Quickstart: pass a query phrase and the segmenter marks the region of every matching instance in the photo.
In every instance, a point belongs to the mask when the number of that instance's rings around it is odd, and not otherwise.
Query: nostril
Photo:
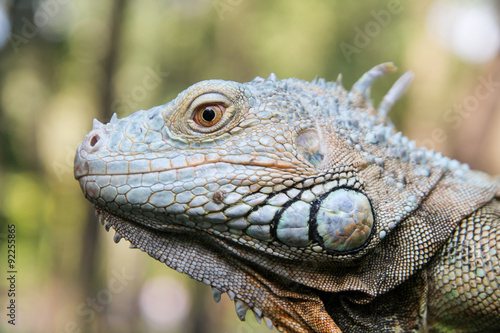
[[[90,140],[90,146],[93,147],[99,142],[100,138],[101,137],[97,134],[96,134],[92,136]]]
[[[97,151],[106,141],[107,137],[107,135],[102,129],[98,129],[90,132],[86,137],[84,141],[85,143],[82,148],[87,152],[90,153]]]

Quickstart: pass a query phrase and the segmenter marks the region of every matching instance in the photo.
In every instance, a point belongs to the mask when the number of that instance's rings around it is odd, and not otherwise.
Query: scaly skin
[[[367,93],[374,79],[394,69],[390,64],[382,64],[369,71],[347,92],[340,83],[317,80],[311,83],[294,79],[279,80],[273,75],[244,83],[210,80],[193,85],[168,104],[132,114],[122,119],[113,116],[109,124],[97,122],[78,149],[75,160],[75,174],[85,195],[94,205],[102,223],[116,231],[115,242],[123,238],[172,268],[212,287],[216,301],[225,292],[234,300],[238,316],[243,320],[248,309],[252,309],[257,319],[286,332],[500,331],[500,274],[499,181],[457,162],[420,148],[396,131],[386,114],[411,80],[411,74],[402,75],[375,111]]]

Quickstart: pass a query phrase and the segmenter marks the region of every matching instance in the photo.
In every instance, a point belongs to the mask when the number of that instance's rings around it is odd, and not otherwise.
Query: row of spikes
[[[393,63],[389,62],[377,65],[362,75],[360,79],[354,83],[349,93],[349,97],[351,100],[357,97],[362,97],[363,101],[367,102],[370,101],[370,88],[374,81],[380,77],[397,70]],[[414,76],[410,71],[407,71],[395,82],[381,102],[377,110],[377,117],[380,121],[384,121],[387,117],[388,113],[396,102],[403,94],[406,90],[411,82]],[[267,79],[257,77],[252,81],[258,81],[262,82],[275,83],[279,82],[279,81],[275,74],[271,73]],[[323,86],[328,83],[323,79],[315,78],[311,83]],[[337,86],[342,86],[341,80],[342,76],[340,74],[335,82]],[[283,87],[286,91],[286,81],[284,81],[285,86]]]
[[[242,301],[237,299],[235,299],[235,295],[232,291],[228,291],[227,293],[229,297],[235,304],[235,309],[238,317],[241,321],[245,321],[246,312],[251,309],[254,314],[255,318],[260,325],[263,318],[267,327],[272,330],[273,328],[273,324],[271,320],[267,317],[263,316],[262,312],[258,307],[251,308]],[[222,292],[216,288],[212,287],[212,295],[214,299],[217,303],[221,300]]]
[[[228,291],[227,293],[231,301],[234,301],[236,313],[238,317],[241,321],[245,321],[247,311],[251,309],[256,319],[259,324],[261,323],[263,318],[267,327],[271,330],[273,329],[273,324],[271,320],[267,317],[265,317],[260,309],[256,307],[251,308],[241,300],[235,298],[236,296],[233,291]],[[111,228],[111,224],[107,221],[104,215],[97,210],[95,210],[95,214],[97,217],[100,224],[105,226],[105,229],[108,233]],[[223,293],[218,289],[212,286],[212,295],[215,301],[218,302],[220,301]],[[119,243],[122,238],[116,231],[113,239],[115,243]],[[128,248],[135,249],[140,248],[131,243]],[[140,250],[144,251],[143,249]]]
[[[396,70],[396,68],[393,63],[389,62],[377,65],[362,75],[360,79],[354,83],[349,93],[350,99],[357,96],[361,96],[365,102],[370,100],[370,88],[376,79]],[[377,118],[382,121],[386,119],[389,112],[393,106],[406,90],[411,82],[414,76],[410,71],[407,71],[396,81],[382,100],[377,110]],[[94,118],[93,125],[93,129],[98,129],[104,127],[104,124]],[[271,73],[265,81],[272,82],[277,82],[279,81],[275,74]],[[110,119],[110,123],[116,123],[118,119],[115,112]],[[314,79],[312,82],[318,84],[325,83],[324,79]],[[339,74],[336,82],[338,86],[341,86],[341,75]],[[257,77],[253,80],[264,80],[263,78]]]

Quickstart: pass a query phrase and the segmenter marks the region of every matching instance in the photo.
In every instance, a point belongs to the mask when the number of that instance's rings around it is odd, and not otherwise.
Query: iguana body
[[[215,299],[225,292],[234,300],[238,316],[243,320],[247,310],[252,309],[258,319],[285,332],[495,331],[500,330],[500,268],[499,181],[462,164],[421,148],[396,132],[385,115],[409,82],[409,75],[404,75],[384,99],[378,111],[373,110],[367,91],[374,80],[393,68],[383,63],[369,71],[347,92],[340,83],[317,80],[311,83],[294,79],[279,80],[273,75],[244,83],[210,80],[193,85],[168,104],[132,114],[122,119],[113,118],[106,126],[97,121],[78,149],[75,161],[75,174],[87,198],[93,203],[102,222],[116,230],[115,240],[122,238],[174,269],[213,287]]]

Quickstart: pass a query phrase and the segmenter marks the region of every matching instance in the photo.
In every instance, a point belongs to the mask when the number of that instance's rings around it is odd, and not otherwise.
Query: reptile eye
[[[194,112],[193,117],[194,122],[200,126],[205,127],[210,127],[218,123],[222,118],[226,110],[225,106],[221,104],[204,104],[197,107]]]
[[[235,104],[226,96],[222,94],[214,92],[210,92],[208,93],[202,94],[193,99],[184,114],[186,115],[185,123],[190,135],[195,134],[194,135],[215,133],[224,128],[231,120],[235,113]]]

